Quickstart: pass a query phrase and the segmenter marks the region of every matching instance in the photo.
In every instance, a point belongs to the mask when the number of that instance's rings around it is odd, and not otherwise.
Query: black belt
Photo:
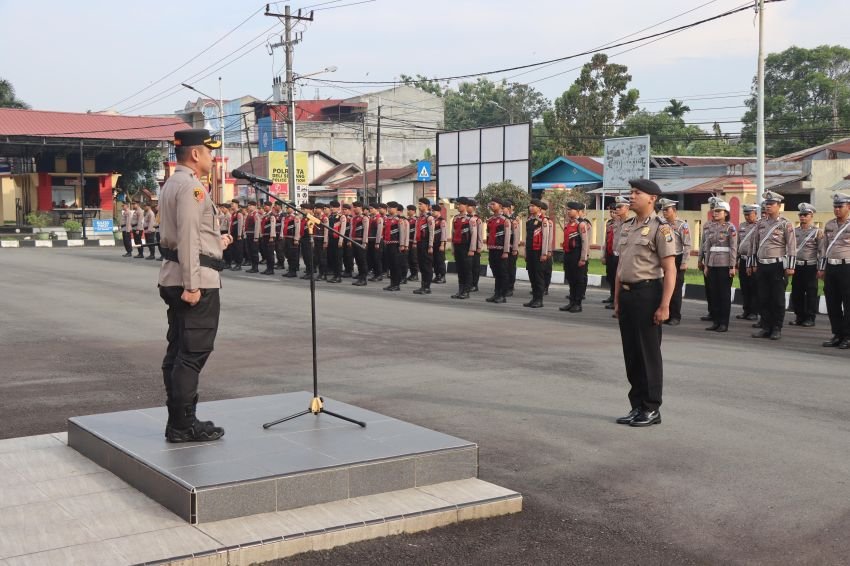
[[[660,281],[660,279],[653,279],[649,280],[643,280],[632,283],[626,283],[620,282],[621,289],[627,291],[635,291],[648,286],[656,283]]]
[[[204,254],[199,254],[199,260],[200,266],[210,268],[220,272],[224,270],[225,264],[223,260],[214,258]],[[178,263],[179,263],[178,253],[177,250],[173,250],[168,248],[161,248],[161,254],[164,259]]]

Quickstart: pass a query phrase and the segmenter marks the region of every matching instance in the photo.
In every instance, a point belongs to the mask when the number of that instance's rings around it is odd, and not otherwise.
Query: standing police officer
[[[618,239],[619,262],[615,283],[614,309],[619,321],[626,371],[631,386],[629,397],[632,409],[628,415],[617,419],[617,423],[640,427],[661,423],[660,406],[662,402],[663,364],[661,350],[662,324],[669,316],[669,307],[676,280],[676,252],[675,239],[669,224],[655,213],[655,203],[661,192],[660,187],[653,181],[646,179],[631,180],[630,208],[637,215],[624,223]]]
[[[610,288],[610,294],[609,298],[603,301],[608,309],[614,309],[614,283],[618,267],[619,257],[619,237],[623,224],[627,220],[630,204],[628,197],[617,196],[613,204],[613,213],[612,218],[606,226],[606,239],[605,246],[602,258],[602,262],[606,267],[606,279]]]
[[[548,218],[542,214],[542,208],[543,202],[538,199],[532,199],[529,205],[529,214],[526,224],[526,264],[532,291],[532,298],[530,302],[522,304],[526,308],[543,308],[544,284],[544,270],[547,263],[551,247],[550,240],[551,233]]]
[[[726,332],[728,328],[731,305],[731,289],[736,270],[738,250],[738,242],[737,231],[734,225],[729,222],[730,214],[730,205],[724,201],[717,198],[712,214],[714,218],[712,230],[706,233],[706,238],[701,244],[702,254],[704,265],[703,272],[709,283],[708,287],[709,297],[709,311],[712,318],[712,325],[704,329],[709,331]]]
[[[511,221],[502,214],[502,206],[503,202],[499,197],[494,197],[490,200],[489,207],[492,215],[487,222],[487,244],[489,265],[495,280],[494,294],[485,300],[492,303],[505,303],[509,287],[508,259],[510,254],[511,238]]]
[[[472,276],[471,258],[474,254],[470,247],[471,243],[478,239],[476,223],[472,222],[467,210],[467,197],[459,197],[455,202],[458,212],[452,223],[452,242],[458,281],[458,292],[450,297],[456,299],[468,299]]]
[[[833,335],[831,339],[823,343],[823,347],[837,347],[841,349],[850,349],[850,196],[842,193],[836,193],[833,198],[834,218],[826,224],[819,254],[818,276],[825,281],[824,291],[828,315]]]
[[[824,234],[813,222],[813,214],[817,211],[810,203],[802,203],[798,205],[800,224],[795,230],[795,236],[797,243],[797,248],[796,252],[797,260],[791,286],[791,304],[795,313],[795,320],[790,321],[789,325],[796,326],[811,327],[815,326],[815,320],[818,309],[818,282],[817,275],[818,251]]]
[[[174,144],[178,165],[163,187],[161,197],[161,220],[160,227],[162,251],[165,258],[159,276],[160,295],[168,306],[167,350],[162,365],[168,412],[166,439],[171,442],[209,441],[221,438],[225,431],[209,421],[201,421],[196,418],[199,374],[213,349],[219,320],[221,282],[219,272],[224,266],[222,259],[223,251],[232,242],[230,234],[220,234],[215,207],[199,178],[209,175],[212,165],[212,149],[220,148],[222,142],[213,140],[206,129],[192,129],[175,132]]]
[[[587,287],[587,264],[589,256],[589,224],[580,220],[580,211],[584,209],[584,204],[577,202],[568,202],[566,206],[568,216],[564,231],[563,249],[564,253],[564,271],[566,281],[569,285],[569,303],[559,308],[560,311],[575,313],[582,312],[582,301]]]
[[[678,202],[665,198],[658,200],[663,216],[672,228],[676,245],[676,267],[677,271],[676,284],[670,307],[670,318],[664,323],[673,326],[680,324],[681,320],[682,291],[684,282],[684,278],[692,245],[689,227],[686,221],[677,217],[677,208]]]
[[[743,313],[735,316],[738,320],[758,320],[758,314],[759,310],[756,284],[754,276],[748,273],[747,266],[748,259],[747,255],[759,215],[759,207],[755,205],[743,205],[743,210],[745,221],[740,224],[738,229],[739,243],[738,275],[742,297],[742,303]]]

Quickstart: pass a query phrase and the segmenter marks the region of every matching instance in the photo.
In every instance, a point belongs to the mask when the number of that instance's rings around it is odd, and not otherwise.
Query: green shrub
[[[67,233],[68,232],[82,232],[82,224],[75,220],[66,220],[63,225]]]
[[[31,226],[35,228],[44,228],[51,224],[52,219],[51,216],[45,213],[41,212],[32,212],[27,214],[25,219],[27,223]]]

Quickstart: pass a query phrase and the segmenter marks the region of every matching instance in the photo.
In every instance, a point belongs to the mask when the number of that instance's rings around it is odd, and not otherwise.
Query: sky
[[[265,43],[277,41],[283,30],[277,19],[263,16],[264,5],[250,0],[213,0],[201,3],[154,0],[139,3],[93,0],[27,2],[0,0],[0,77],[12,82],[19,97],[36,109],[80,112],[112,109],[133,115],[170,114],[198,96],[178,85],[184,81],[217,98],[220,83],[225,100],[251,94],[263,100],[271,95],[272,78],[282,70],[283,54],[279,48],[270,56]],[[741,0],[600,0],[595,2],[475,0],[373,0],[293,0],[292,8],[315,6],[314,21],[295,28],[304,33],[295,53],[295,73],[309,74],[335,65],[337,72],[320,75],[317,79],[363,81],[393,81],[403,74],[439,77],[483,72],[566,56],[610,44],[626,36],[631,39],[687,24],[754,2]],[[661,110],[669,98],[684,100],[692,109],[687,122],[732,121],[721,125],[725,132],[737,132],[757,63],[758,29],[754,10],[747,11],[688,30],[617,55],[631,46],[605,50],[614,62],[627,65],[640,95],[639,105],[651,111]],[[824,44],[850,45],[850,2],[843,0],[786,0],[767,5],[765,43],[768,54],[791,46],[812,47]],[[571,85],[588,55],[524,73],[517,71],[487,76],[530,83],[552,101]],[[300,90],[301,98],[344,98],[382,87],[364,85],[336,87],[311,82]],[[276,3],[271,9],[283,12],[284,3]]]

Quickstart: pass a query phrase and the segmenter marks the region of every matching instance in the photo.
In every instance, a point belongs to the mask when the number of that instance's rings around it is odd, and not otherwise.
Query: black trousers
[[[367,255],[367,262],[368,264],[367,271],[371,270],[375,277],[383,276],[384,271],[383,260],[383,246],[379,244],[376,250],[374,239],[369,239]]]
[[[290,273],[295,273],[298,271],[299,267],[300,245],[296,243],[292,238],[284,238],[284,250],[287,267]]]
[[[829,320],[833,334],[845,339],[850,338],[850,263],[841,265],[826,265],[824,278],[825,284],[824,292]]]
[[[342,260],[343,267],[346,274],[350,275],[353,273],[354,265],[354,246],[349,243],[345,243],[347,244],[343,247]]]
[[[407,252],[407,259],[408,269],[411,277],[418,276],[419,272],[418,254],[416,245],[411,242],[413,244],[409,246]]]
[[[729,274],[729,266],[722,266],[720,267],[709,267],[707,279],[709,282],[709,289],[711,294],[711,298],[708,302],[709,308],[709,313],[714,323],[728,326],[731,307],[731,298],[732,278]]]
[[[619,259],[620,256],[612,255],[606,257],[606,280],[610,289],[610,297],[613,301],[614,295],[614,289]]]
[[[301,238],[300,243],[300,254],[305,266],[305,273],[309,275],[311,271],[315,271],[314,250],[311,250],[311,238],[305,233],[304,237]]]
[[[269,236],[264,235],[261,239],[261,244],[266,265],[266,270],[273,272],[275,263],[275,241]]]
[[[658,409],[662,402],[663,364],[661,351],[662,327],[653,323],[653,316],[660,304],[662,296],[662,280],[659,279],[631,291],[627,291],[621,288],[618,299],[618,318],[627,377],[631,386],[628,397],[632,407],[650,411]]]
[[[229,248],[231,251],[231,259],[234,264],[238,266],[242,264],[243,258],[243,241],[240,239],[234,239],[234,241]]]
[[[744,317],[751,314],[759,314],[760,308],[758,297],[758,293],[757,282],[755,274],[751,275],[747,274],[746,259],[740,258],[738,264],[738,272],[740,287],[742,298],[742,305]]]
[[[231,245],[224,249],[222,258],[225,263],[225,265],[230,266],[232,259],[232,250],[233,246]],[[225,231],[226,232],[221,232],[221,236],[229,235],[229,232]],[[147,240],[149,244],[151,240]],[[146,240],[148,237],[146,235]]]
[[[760,303],[760,312],[763,324],[762,328],[769,331],[781,329],[784,323],[786,306],[785,299],[785,289],[787,284],[782,261],[771,264],[758,264],[755,275],[757,280]]]
[[[143,257],[143,248],[141,247],[142,241],[142,236],[143,232],[140,230],[133,230],[133,240],[135,244],[138,248],[138,253],[136,254],[140,257]]]
[[[446,272],[445,251],[440,249],[440,242],[435,242],[433,248],[432,256],[434,276],[441,279],[445,279]]]
[[[123,231],[122,234],[122,239],[123,243],[126,253],[132,253],[132,232]]]
[[[671,300],[669,312],[670,312],[670,320],[681,320],[682,292],[684,281],[685,271],[681,266],[683,258],[681,254],[675,257],[677,271],[676,280],[676,285]]]
[[[160,232],[157,230],[155,233],[155,240],[157,244],[157,249],[159,250],[160,258],[162,258],[162,249],[161,245]]]
[[[353,257],[353,262],[356,263],[358,273],[357,274],[357,278],[361,281],[366,281],[369,269],[368,262],[368,254],[369,250],[359,247],[361,246],[352,246],[346,249],[352,249]],[[374,244],[369,244],[373,252],[374,250]],[[353,267],[350,271],[349,272],[353,271]]]
[[[564,255],[564,265],[565,279],[569,286],[569,301],[580,306],[586,290],[587,284],[587,263],[583,266],[579,267],[580,253],[580,248]]]
[[[259,265],[259,241],[254,239],[253,235],[249,235],[247,239],[247,245],[248,253],[252,269],[258,269]]]
[[[495,289],[494,296],[499,297],[504,297],[509,289],[508,258],[502,259],[502,250],[496,249],[491,249],[488,254],[489,260],[489,264],[495,280]]]
[[[547,260],[543,265],[542,273],[543,277],[543,284],[544,294],[548,293],[548,290],[551,283],[554,261],[553,256],[550,254]]]
[[[703,271],[704,287],[708,312],[710,317],[712,312],[712,302],[713,294],[711,288],[711,281],[707,275]]]
[[[791,290],[791,302],[798,322],[809,321],[814,321],[818,311],[818,291],[817,268],[816,264],[801,266],[798,263],[795,268],[795,272],[792,277]]]
[[[285,269],[285,259],[286,255],[285,253],[284,238],[278,237],[275,241],[276,264],[278,268]]]
[[[201,289],[201,299],[195,306],[191,306],[180,298],[184,288],[175,286],[160,287],[160,295],[166,304],[168,325],[166,353],[162,363],[162,371],[168,407],[182,408],[196,403],[198,389],[199,375],[213,349],[219,322],[220,302],[219,289]],[[192,423],[173,423],[180,429]],[[174,411],[182,416],[183,411]]]
[[[508,281],[507,283],[508,287],[508,290],[513,291],[515,286],[517,268],[518,252],[515,256],[511,251],[507,260],[507,265],[506,265]]]
[[[545,264],[540,261],[541,254],[541,250],[534,250],[526,248],[526,265],[532,292],[532,300],[537,301],[542,301],[545,287],[544,272]]]
[[[334,278],[340,278],[341,274],[341,257],[339,245],[340,239],[330,238],[328,241],[327,256],[328,269],[330,273],[332,273]]]
[[[318,272],[320,277],[324,277],[328,273],[327,262],[327,257],[326,250],[324,246],[324,238],[320,239],[315,239],[314,258],[315,265],[318,265]]]
[[[481,253],[476,251],[471,259],[470,265],[472,274],[471,282],[473,287],[477,288],[479,282],[481,267]]]
[[[386,243],[384,247],[387,257],[388,266],[390,274],[391,286],[399,286],[401,283],[402,273],[401,256],[398,243]]]
[[[145,232],[145,241],[147,248],[149,251],[149,257],[155,257],[155,246],[149,244],[154,244],[156,241],[154,232]],[[142,256],[144,248],[141,248]]]
[[[427,242],[417,243],[417,250],[419,262],[419,266],[421,275],[421,287],[425,289],[430,289],[433,279],[434,272],[433,271],[432,257],[428,254],[434,248],[430,248]]]
[[[453,244],[453,250],[458,281],[459,292],[462,293],[469,290],[472,280],[471,259],[468,255],[469,247],[468,243]]]

